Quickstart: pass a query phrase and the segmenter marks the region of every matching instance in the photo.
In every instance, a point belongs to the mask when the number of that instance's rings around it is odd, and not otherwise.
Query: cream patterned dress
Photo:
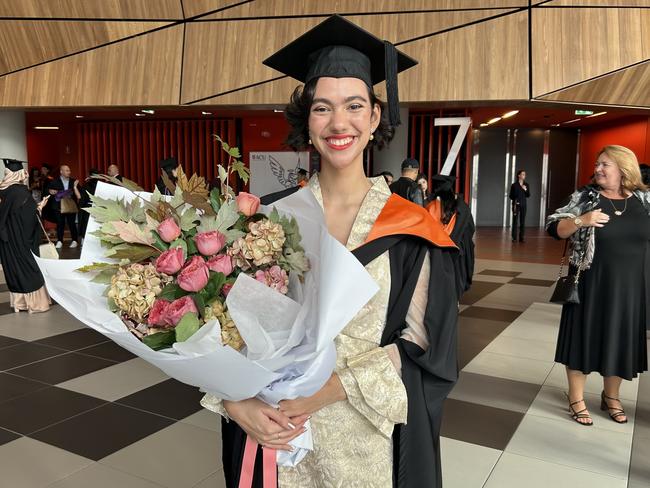
[[[407,422],[407,394],[400,376],[399,354],[395,346],[379,347],[386,318],[391,283],[389,256],[387,251],[365,267],[380,288],[378,292],[336,338],[337,360],[336,371],[347,394],[347,400],[334,403],[313,414],[310,422],[315,448],[295,467],[279,467],[279,487],[284,488],[376,487],[392,488],[392,435],[395,424]],[[373,185],[367,194],[357,216],[347,243],[347,247],[350,251],[363,244],[375,221],[391,194],[383,177],[371,179]],[[426,338],[419,337],[423,329],[420,310],[409,310],[407,321],[410,326],[403,335],[426,348]],[[416,295],[426,297],[428,278],[428,261],[416,288]],[[204,407],[221,414],[223,410],[219,399],[207,395],[202,402]],[[323,203],[318,178],[314,176],[308,185],[322,207]]]

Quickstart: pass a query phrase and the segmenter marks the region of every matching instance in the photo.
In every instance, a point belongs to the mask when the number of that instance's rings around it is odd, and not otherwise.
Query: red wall
[[[35,129],[29,113],[26,116],[26,136],[27,154],[29,167],[40,167],[45,163],[50,164],[57,175],[58,173],[56,169],[60,164],[68,164],[71,168],[73,175],[79,176],[79,165],[77,160],[76,133],[75,124],[52,124],[60,127],[60,130],[39,130]]]
[[[597,154],[603,146],[614,144],[627,147],[635,153],[640,163],[650,163],[650,117],[633,117],[628,119],[618,120],[610,125],[592,129],[582,129],[580,139],[580,159],[578,181],[578,187],[588,183],[590,176],[592,175]]]

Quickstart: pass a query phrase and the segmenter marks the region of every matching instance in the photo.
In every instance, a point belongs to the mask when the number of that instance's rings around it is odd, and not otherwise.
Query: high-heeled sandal
[[[623,420],[618,420],[622,416],[626,416],[624,409],[609,406],[606,400],[616,401],[620,402],[619,398],[613,398],[606,395],[605,396],[604,389],[601,394],[601,411],[607,411],[610,418],[615,422],[621,424],[627,423],[627,418]]]
[[[593,420],[589,413],[583,413],[588,411],[586,405],[584,409],[577,411],[572,406],[584,401],[584,399],[581,399],[574,402],[570,402],[570,397],[565,391],[565,395],[569,403],[569,410],[572,417],[574,421],[581,425],[586,426],[593,426]],[[578,419],[588,419],[590,422],[582,422]]]

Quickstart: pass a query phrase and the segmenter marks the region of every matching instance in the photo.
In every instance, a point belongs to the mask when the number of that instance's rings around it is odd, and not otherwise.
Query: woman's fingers
[[[287,430],[291,430],[296,427],[290,420],[289,416],[279,410],[269,407],[264,409],[264,413],[272,420],[283,427]]]

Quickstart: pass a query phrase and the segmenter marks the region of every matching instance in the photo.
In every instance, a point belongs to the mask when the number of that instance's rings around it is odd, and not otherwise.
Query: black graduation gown
[[[450,236],[451,238],[458,247],[459,251],[454,258],[456,270],[457,287],[459,297],[471,287],[475,261],[475,247],[473,239],[475,231],[475,224],[470,209],[460,196],[457,199],[456,222]]]
[[[16,293],[29,293],[39,290],[44,284],[44,279],[31,252],[38,255],[41,236],[41,230],[37,215],[37,206],[28,188],[21,184],[14,184],[0,192],[0,257],[7,285],[10,291]]]
[[[408,395],[407,425],[396,425],[393,436],[393,487],[398,488],[442,488],[440,448],[440,432],[443,403],[458,378],[457,353],[457,330],[458,300],[455,265],[458,249],[439,247],[421,238],[411,235],[386,235],[376,238],[352,252],[364,266],[388,250],[390,261],[391,283],[387,319],[380,346],[395,343],[399,349],[402,367],[402,379]],[[407,328],[406,317],[424,260],[428,252],[430,261],[429,296],[424,319],[430,345],[426,352],[415,344],[400,338],[403,329]],[[246,438],[244,431],[235,423],[222,419],[222,457],[227,488],[234,488],[238,486]],[[258,448],[253,484],[254,488],[262,488],[261,448]]]

